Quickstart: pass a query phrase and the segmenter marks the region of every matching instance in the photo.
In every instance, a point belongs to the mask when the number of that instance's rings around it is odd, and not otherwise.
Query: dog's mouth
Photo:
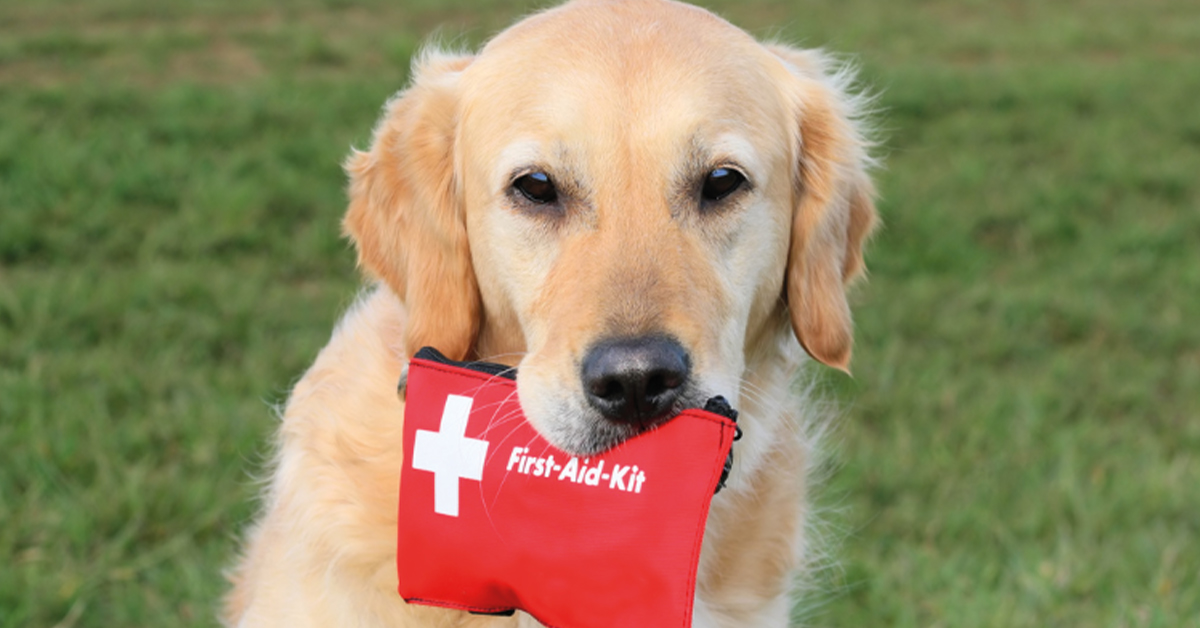
[[[544,437],[561,449],[576,455],[595,455],[620,446],[624,442],[645,433],[654,431],[686,410],[705,407],[705,401],[711,396],[689,389],[678,396],[670,406],[652,415],[639,415],[629,420],[614,420],[589,405],[577,404],[564,404],[569,408],[573,406],[578,410],[567,410],[555,420],[551,420]],[[542,431],[538,423],[531,419],[535,427]]]
[[[691,378],[678,382],[669,381],[670,374],[651,373],[635,382],[628,379],[622,382],[608,381],[595,382],[593,390],[569,390],[560,386],[558,394],[527,394],[520,398],[523,413],[537,431],[551,444],[567,453],[583,456],[595,455],[619,446],[625,441],[658,428],[686,410],[711,406],[713,399],[724,399],[700,390]],[[458,361],[450,359],[433,347],[424,347],[413,357],[436,363],[466,369],[517,382],[519,387],[530,378],[519,377],[517,367],[485,361]],[[406,378],[400,381],[401,394],[405,394]],[[663,404],[664,391],[669,390],[667,402]]]
[[[691,409],[704,409],[713,395],[694,383],[689,383],[678,392],[670,404],[652,413],[632,413],[628,416],[616,417],[595,407],[584,391],[565,386],[542,386],[533,372],[522,372],[518,380],[522,410],[530,423],[546,440],[559,449],[574,455],[585,456],[596,455],[618,447],[624,442],[662,427],[684,411]]]

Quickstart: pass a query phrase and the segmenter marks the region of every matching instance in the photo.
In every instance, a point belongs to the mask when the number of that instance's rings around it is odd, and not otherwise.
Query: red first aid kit
[[[454,363],[426,347],[409,363],[404,430],[404,462],[400,479],[397,561],[400,595],[408,602],[504,616],[519,608],[553,628],[686,627],[691,625],[697,566],[709,504],[728,473],[732,444],[738,434],[735,413],[718,397],[704,409],[687,410],[662,425],[595,457],[574,456],[557,449],[541,438],[521,413],[512,369],[489,363]]]

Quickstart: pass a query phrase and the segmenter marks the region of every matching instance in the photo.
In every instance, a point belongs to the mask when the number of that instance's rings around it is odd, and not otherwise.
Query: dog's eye
[[[726,197],[738,189],[746,180],[744,176],[736,170],[722,167],[710,171],[704,180],[701,192],[703,199],[707,201],[718,201]]]
[[[534,172],[520,177],[512,184],[516,189],[529,200],[541,204],[547,204],[554,203],[557,199],[557,191],[549,176],[543,172]]]

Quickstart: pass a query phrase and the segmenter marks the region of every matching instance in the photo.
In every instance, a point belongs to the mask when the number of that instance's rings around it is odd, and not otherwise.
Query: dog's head
[[[523,410],[536,428],[558,447],[583,454],[604,449],[717,393],[736,401],[748,359],[775,353],[789,326],[810,356],[834,368],[848,369],[852,342],[851,319],[844,288],[863,269],[861,248],[875,221],[866,152],[845,80],[820,53],[760,44],[742,31],[701,9],[662,0],[580,0],[527,19],[494,38],[477,57],[428,51],[415,62],[413,84],[387,105],[370,150],[350,156],[351,202],[344,226],[358,246],[360,264],[394,290],[408,307],[407,352],[430,344],[455,359],[519,356],[518,388]]]

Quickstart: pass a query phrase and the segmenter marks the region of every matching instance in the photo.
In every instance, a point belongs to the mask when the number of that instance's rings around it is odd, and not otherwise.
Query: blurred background
[[[854,379],[823,372],[821,386],[844,408],[829,441],[828,477],[816,492],[826,554],[795,619],[815,626],[1200,626],[1200,5],[1194,0],[810,0],[713,0],[701,2],[754,34],[851,54],[877,101],[885,168],[876,174],[885,226],[868,252],[871,280],[855,291],[857,343]],[[333,324],[361,287],[352,252],[339,235],[345,182],[339,165],[352,146],[365,147],[382,103],[405,83],[409,56],[430,36],[471,48],[541,3],[492,0],[302,0],[298,2],[114,0],[13,2],[0,2],[0,558],[0,626],[208,626],[241,531],[252,516],[278,404],[327,339]]]

